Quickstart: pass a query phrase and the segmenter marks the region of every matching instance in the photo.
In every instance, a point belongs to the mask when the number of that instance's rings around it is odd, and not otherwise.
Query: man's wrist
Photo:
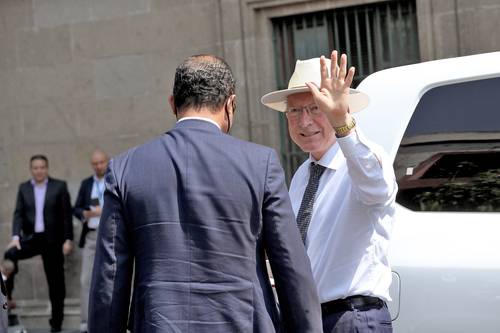
[[[333,128],[335,132],[336,137],[342,137],[346,136],[350,134],[352,129],[354,129],[356,126],[356,122],[354,118],[350,117],[349,118],[344,125],[337,126],[333,126]]]
[[[16,235],[13,235],[12,238],[13,241],[19,241],[20,240],[20,236]]]

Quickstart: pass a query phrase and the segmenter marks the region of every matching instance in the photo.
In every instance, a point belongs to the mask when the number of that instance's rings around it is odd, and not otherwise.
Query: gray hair
[[[222,59],[213,55],[196,55],[187,58],[176,69],[173,91],[174,104],[177,110],[181,112],[186,108],[192,108],[199,109],[202,107],[206,107],[215,111],[222,106],[225,101],[235,92],[235,82],[230,66]]]

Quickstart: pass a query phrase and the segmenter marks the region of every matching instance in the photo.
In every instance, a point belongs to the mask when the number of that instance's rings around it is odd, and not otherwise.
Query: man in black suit
[[[104,191],[105,189],[104,178],[108,163],[108,155],[102,151],[98,149],[92,153],[90,162],[94,171],[93,175],[83,180],[80,187],[74,210],[74,216],[82,222],[82,231],[78,247],[83,248],[82,255],[82,265],[80,279],[80,285],[81,289],[80,296],[81,317],[80,332],[87,332],[88,306],[90,287],[90,283],[95,253],[97,232],[96,231],[99,224],[102,209],[104,201]]]
[[[175,128],[144,145],[132,149],[111,160],[106,177],[105,203],[99,228],[90,296],[89,317],[89,332],[125,333],[127,325],[134,333],[191,332],[203,333],[234,332],[270,333],[274,332],[303,333],[321,332],[321,318],[318,298],[309,262],[296,225],[282,170],[277,155],[272,149],[228,136],[235,110],[235,83],[229,66],[222,59],[209,55],[188,57],[177,69],[170,104],[178,119]],[[277,308],[266,267],[265,252],[269,259],[275,281],[281,312]],[[134,281],[132,302],[130,296],[132,276]]]
[[[5,258],[13,261],[15,265],[15,272],[7,281],[7,290],[8,298],[12,300],[12,292],[14,284],[14,276],[18,270],[17,264],[18,260],[30,258],[36,255],[41,255],[48,284],[49,293],[52,309],[52,317],[49,321],[51,328],[51,332],[59,332],[62,326],[65,294],[64,267],[64,256],[70,253],[72,249],[73,230],[72,225],[72,212],[69,193],[67,189],[66,182],[48,177],[48,159],[43,155],[35,155],[30,160],[30,168],[32,179],[23,183],[19,187],[13,223],[12,239],[5,254]]]
[[[4,262],[3,262],[1,263],[0,264],[0,292],[1,290],[0,297],[0,333],[7,333],[8,331],[8,322],[7,305],[6,288],[4,282],[5,277],[6,279],[6,274],[4,274]]]

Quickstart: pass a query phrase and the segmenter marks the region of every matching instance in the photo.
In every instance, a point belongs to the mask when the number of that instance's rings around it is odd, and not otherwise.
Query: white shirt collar
[[[318,162],[310,153],[309,157],[309,161],[323,166],[329,169],[336,170],[342,165],[345,158],[342,152],[339,148],[338,143],[334,143],[326,152]]]
[[[199,120],[209,122],[213,124],[219,128],[220,131],[221,129],[221,128],[219,124],[212,120],[211,119],[202,117],[188,116],[189,117],[184,117],[178,120],[177,123],[187,120]]]
[[[97,183],[102,182],[104,182],[105,177],[104,176],[101,178],[100,178],[95,174],[94,173],[93,178],[94,182],[99,182]]]

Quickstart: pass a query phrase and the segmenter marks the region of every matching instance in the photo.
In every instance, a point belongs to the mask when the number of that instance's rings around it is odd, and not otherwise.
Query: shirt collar
[[[336,170],[342,165],[345,158],[340,148],[338,143],[334,143],[326,152],[318,162],[310,153],[309,158],[309,162],[316,163],[325,167],[329,169]]]
[[[211,119],[202,117],[188,116],[189,117],[184,117],[178,120],[177,123],[179,123],[186,120],[199,120],[208,122],[213,124],[219,128],[220,131],[221,129],[221,128],[219,124],[212,120]]]
[[[94,174],[93,177],[94,182],[99,182],[97,183],[102,182],[103,182],[105,178],[106,177],[98,178],[97,175]]]
[[[33,178],[30,181],[33,187],[34,186],[46,186],[48,182],[48,176],[41,185],[37,184]]]

